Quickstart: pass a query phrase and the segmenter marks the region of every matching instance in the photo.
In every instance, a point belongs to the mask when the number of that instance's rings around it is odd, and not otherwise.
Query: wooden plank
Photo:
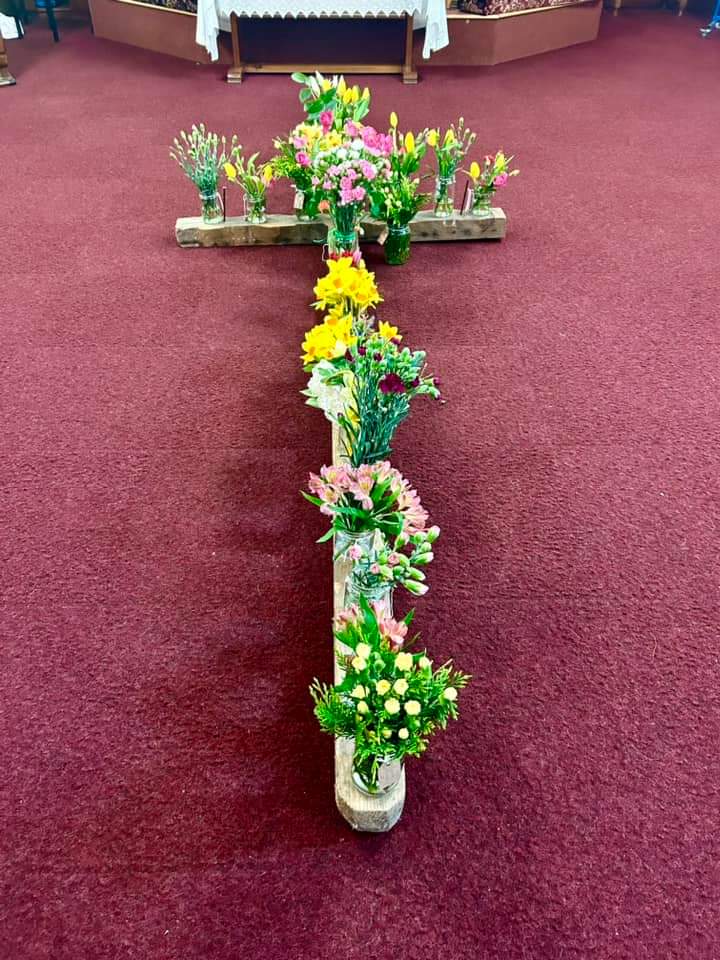
[[[366,832],[386,832],[396,824],[402,813],[405,801],[406,781],[404,768],[397,786],[390,794],[383,796],[369,796],[356,789],[352,779],[352,761],[355,743],[350,738],[335,738],[335,798],[338,809],[347,822],[356,830]],[[333,579],[334,617],[344,608],[345,580],[350,571],[351,562],[344,558],[334,562]],[[332,463],[338,463],[348,459],[341,454],[338,426],[332,425]],[[336,655],[337,651],[334,644],[334,677],[336,684],[342,681],[343,671],[337,663]]]
[[[220,224],[205,224],[200,217],[179,218],[176,222],[175,233],[178,245],[182,247],[212,247],[281,245],[292,244],[323,244],[326,240],[328,223],[322,219],[309,222],[300,222],[291,214],[269,214],[265,224],[248,224],[243,217],[230,217]],[[431,211],[421,211],[411,225],[412,242],[433,242],[501,239],[506,235],[507,219],[501,208],[493,208],[491,217],[483,218],[457,213],[456,218],[445,220],[435,217]],[[376,241],[384,229],[384,224],[367,218],[363,223],[362,241]]]

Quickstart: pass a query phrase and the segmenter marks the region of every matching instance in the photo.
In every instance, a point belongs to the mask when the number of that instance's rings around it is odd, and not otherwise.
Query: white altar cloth
[[[362,17],[414,15],[418,21],[425,21],[425,36],[423,55],[427,59],[432,52],[448,45],[449,41],[445,0],[198,0],[196,36],[197,43],[205,47],[214,61],[218,58],[217,38],[220,27],[220,18],[226,20],[234,11],[238,16],[253,17],[332,17],[353,16]]]

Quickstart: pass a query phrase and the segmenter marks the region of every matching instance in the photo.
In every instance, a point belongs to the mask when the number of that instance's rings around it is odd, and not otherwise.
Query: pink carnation
[[[499,188],[507,184],[508,178],[508,173],[504,172],[497,175],[494,179],[494,186]]]
[[[296,154],[296,159],[297,163],[304,167],[310,166],[310,158],[308,154],[302,151],[301,151]]]
[[[326,110],[321,112],[320,117],[320,122],[322,126],[323,133],[327,133],[330,129],[332,125],[333,121],[333,114],[331,110]]]

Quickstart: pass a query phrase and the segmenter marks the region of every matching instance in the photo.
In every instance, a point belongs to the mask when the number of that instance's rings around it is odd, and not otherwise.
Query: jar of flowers
[[[196,186],[200,195],[202,219],[205,223],[212,224],[220,222],[225,218],[218,190],[218,184],[220,173],[225,164],[233,160],[240,148],[236,135],[232,137],[228,153],[226,138],[206,130],[205,124],[192,125],[189,135],[183,130],[180,134],[180,139],[175,138],[169,154],[180,166],[186,175]]]
[[[261,224],[267,220],[266,207],[266,189],[275,177],[271,162],[258,163],[258,153],[254,153],[247,159],[238,155],[233,162],[229,162],[224,165],[225,174],[229,182],[236,184],[242,188],[244,199],[245,218],[248,223]]]

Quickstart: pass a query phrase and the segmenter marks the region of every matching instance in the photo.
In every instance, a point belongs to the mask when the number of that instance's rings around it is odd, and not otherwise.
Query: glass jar
[[[306,192],[296,188],[293,206],[296,218],[300,222],[309,222],[318,219],[318,200],[314,192]]]
[[[362,596],[371,604],[377,604],[384,613],[385,618],[393,617],[393,585],[385,580],[381,580],[370,583],[358,578],[352,570],[346,579],[343,607],[347,608],[353,605],[359,605]]]
[[[224,218],[222,202],[221,198],[216,189],[209,191],[200,191],[200,195],[202,215],[203,222],[207,224],[214,224],[222,222]]]
[[[388,224],[387,227],[388,232],[384,246],[386,262],[390,265],[401,265],[406,263],[410,259],[411,241],[411,234],[410,225]]]
[[[363,793],[370,796],[384,796],[396,789],[402,776],[403,762],[398,759],[375,757],[367,758],[362,762],[355,753],[353,759],[352,779],[355,787]]]
[[[245,218],[246,222],[253,224],[261,224],[267,221],[266,208],[266,198],[264,194],[262,196],[245,193],[244,198],[244,202]]]
[[[481,191],[475,191],[473,198],[473,202],[471,210],[472,215],[476,217],[489,218],[493,216],[492,208],[493,192]]]
[[[353,256],[359,251],[359,232],[357,228],[347,232],[343,232],[336,227],[330,227],[328,231],[328,251],[330,255],[334,257]]]
[[[452,218],[455,212],[454,208],[455,186],[455,174],[446,177],[438,176],[436,179],[434,213],[436,217],[446,219]]]
[[[335,550],[334,557],[336,560],[342,557],[351,546],[357,545],[362,551],[364,555],[369,556],[373,550],[376,531],[374,529],[357,532],[340,529],[336,529],[334,536],[334,546]]]

